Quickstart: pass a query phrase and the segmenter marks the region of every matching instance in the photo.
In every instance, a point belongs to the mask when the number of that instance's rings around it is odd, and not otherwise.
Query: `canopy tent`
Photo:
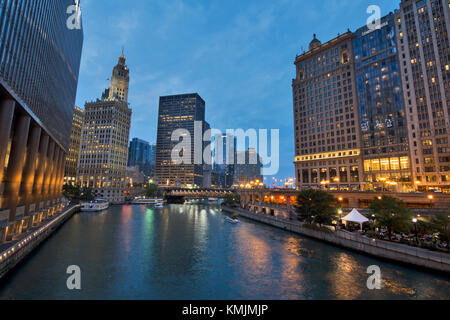
[[[342,218],[343,221],[348,222],[352,222],[360,224],[362,230],[363,223],[367,222],[370,220],[367,218],[356,210],[357,209],[353,209],[346,217]]]

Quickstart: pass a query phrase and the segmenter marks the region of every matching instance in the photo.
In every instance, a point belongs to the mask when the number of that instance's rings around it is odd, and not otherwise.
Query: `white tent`
[[[346,217],[342,218],[343,221],[348,222],[352,222],[360,224],[362,230],[363,223],[367,222],[370,220],[361,214],[355,209],[353,209],[350,214],[349,213]]]

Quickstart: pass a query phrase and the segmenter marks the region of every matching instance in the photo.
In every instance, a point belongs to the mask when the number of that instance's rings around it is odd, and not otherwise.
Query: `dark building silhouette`
[[[200,136],[204,134],[208,126],[205,121],[205,101],[196,93],[160,97],[156,154],[156,174],[159,186],[163,187],[184,186],[197,186],[201,187],[203,184],[203,162],[200,164],[195,164],[195,141],[194,134],[195,122],[201,126]],[[181,150],[180,153],[190,151],[191,161],[187,164],[175,164],[172,158],[172,150],[180,143],[177,141],[171,141],[172,133],[178,129],[184,129],[188,131],[191,139],[191,150]],[[199,156],[202,151],[204,145],[202,141],[199,147]]]
[[[81,21],[79,28],[69,29],[67,25],[67,9],[75,3],[69,0],[51,1],[1,1],[0,12],[0,194],[0,242],[11,239],[15,235],[23,232],[49,215],[53,215],[61,207],[61,199],[65,159],[69,146],[83,40]]]

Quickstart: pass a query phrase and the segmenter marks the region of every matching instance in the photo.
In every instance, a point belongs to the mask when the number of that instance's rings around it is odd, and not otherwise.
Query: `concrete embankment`
[[[3,277],[37,247],[55,231],[60,227],[78,211],[81,206],[77,205],[69,208],[41,226],[24,235],[24,237],[19,240],[13,245],[12,245],[0,253],[0,279]]]
[[[266,215],[253,213],[249,211],[237,208],[230,208],[224,207],[223,211],[231,213],[237,213],[246,218],[289,231],[333,244],[373,256],[419,267],[450,274],[450,254],[439,252],[435,252],[424,249],[377,239],[371,239],[361,235],[340,230],[336,231],[323,231],[311,229],[306,227],[300,222],[281,219]]]

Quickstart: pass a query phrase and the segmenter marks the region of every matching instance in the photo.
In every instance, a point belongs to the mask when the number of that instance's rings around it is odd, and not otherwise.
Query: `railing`
[[[26,247],[42,234],[48,230],[62,219],[79,205],[75,205],[68,209],[50,222],[46,224],[23,239],[21,240],[13,246],[7,249],[0,254],[0,264],[2,263],[15,254],[19,252],[25,247]]]
[[[306,228],[302,222],[289,220],[283,218],[270,216],[263,214],[251,212],[240,208],[234,209],[244,216],[250,217],[254,216],[260,219],[261,222],[277,224],[276,226],[280,227],[281,222],[282,227],[293,231],[297,231],[302,234],[310,236],[347,247],[361,250],[370,253],[367,249],[372,247],[373,248],[380,249],[395,253],[409,256],[442,264],[446,266],[447,270],[450,269],[450,254],[441,252],[437,252],[421,248],[414,247],[403,244],[395,243],[379,239],[373,239],[359,234],[353,233],[343,230],[332,230],[335,228],[328,228],[330,232],[324,233],[323,231]],[[341,240],[346,240],[350,242],[348,245],[343,244]],[[362,249],[361,245],[368,246]],[[397,260],[402,260],[398,258]]]

